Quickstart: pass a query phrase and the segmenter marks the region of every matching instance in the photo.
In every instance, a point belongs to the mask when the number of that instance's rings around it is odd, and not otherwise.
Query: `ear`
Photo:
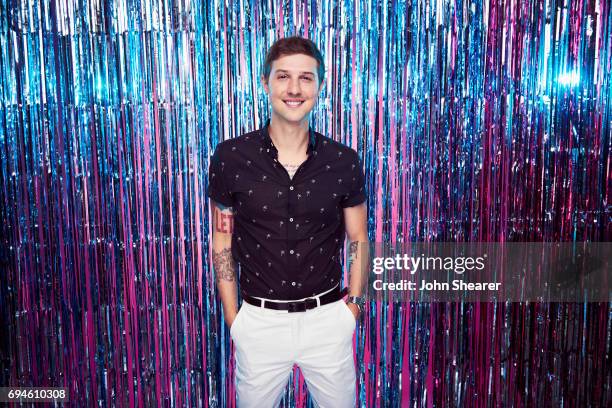
[[[319,86],[318,94],[319,92],[319,95],[324,88],[325,86],[325,81],[322,81]]]
[[[263,87],[266,94],[269,94],[269,90],[268,81],[264,75],[262,75],[260,79]]]

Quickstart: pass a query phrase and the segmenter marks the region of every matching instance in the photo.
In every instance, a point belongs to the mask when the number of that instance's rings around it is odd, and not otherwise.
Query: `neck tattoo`
[[[281,163],[283,166],[287,171],[291,179],[294,176],[299,166],[299,164],[289,164]]]

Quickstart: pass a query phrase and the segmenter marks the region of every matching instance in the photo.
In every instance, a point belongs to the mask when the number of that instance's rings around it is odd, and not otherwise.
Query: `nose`
[[[292,78],[289,82],[287,92],[291,95],[298,95],[301,93],[301,89],[299,83],[299,79]]]

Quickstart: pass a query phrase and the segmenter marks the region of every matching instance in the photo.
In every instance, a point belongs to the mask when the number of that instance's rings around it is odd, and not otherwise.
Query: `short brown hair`
[[[320,83],[323,82],[325,71],[324,61],[321,53],[314,42],[306,38],[295,36],[283,38],[276,41],[269,49],[266,55],[263,67],[263,75],[267,81],[270,75],[272,63],[283,56],[298,54],[304,54],[313,58],[317,61],[318,65],[317,73]]]

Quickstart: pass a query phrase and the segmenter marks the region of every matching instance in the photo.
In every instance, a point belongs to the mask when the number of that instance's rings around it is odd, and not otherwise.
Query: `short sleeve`
[[[366,200],[365,179],[362,166],[358,156],[354,151],[352,163],[350,164],[351,168],[349,168],[351,184],[351,189],[341,202],[343,208],[355,206],[362,203]]]
[[[208,176],[208,185],[207,196],[216,202],[228,207],[232,206],[233,202],[225,177],[224,169],[225,164],[222,158],[222,152],[221,147],[219,144],[210,160]]]

